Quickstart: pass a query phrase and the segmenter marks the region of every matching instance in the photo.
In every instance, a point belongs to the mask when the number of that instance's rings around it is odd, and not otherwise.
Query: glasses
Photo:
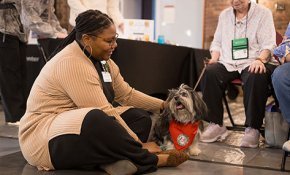
[[[109,40],[102,37],[97,36],[92,34],[88,34],[86,35],[93,36],[94,37],[103,39],[103,41],[107,42],[111,48],[114,44],[115,44],[118,38],[119,34],[117,33],[116,33],[115,37]]]

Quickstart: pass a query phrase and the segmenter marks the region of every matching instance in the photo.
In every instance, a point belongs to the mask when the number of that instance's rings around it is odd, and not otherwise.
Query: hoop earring
[[[89,47],[90,51],[89,53],[90,53],[89,57],[88,57],[89,59],[92,55],[92,47],[89,45],[85,44],[82,50],[82,52],[86,55],[84,51],[86,47]]]

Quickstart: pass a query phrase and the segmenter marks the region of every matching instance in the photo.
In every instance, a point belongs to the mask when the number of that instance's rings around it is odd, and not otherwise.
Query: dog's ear
[[[192,90],[193,92],[193,88],[185,84],[181,84],[179,88],[181,88],[191,92]]]
[[[160,117],[164,119],[165,117],[167,121],[171,121],[172,117],[171,116],[171,111],[169,107],[169,105],[166,105],[162,112],[161,111]],[[169,96],[166,101],[168,104],[170,101],[173,97],[169,98]]]
[[[171,114],[168,108],[165,108],[156,122],[155,126],[154,127],[154,141],[159,145],[163,145],[165,141],[164,138],[164,137],[169,135],[169,124],[171,120]]]
[[[177,92],[177,89],[169,89],[168,92],[169,90],[168,96],[166,100],[167,102],[171,101],[173,97],[174,97]]]
[[[200,119],[200,120],[204,119],[208,112],[207,106],[198,93],[192,90],[191,92],[193,100],[193,106],[196,112],[196,119]]]

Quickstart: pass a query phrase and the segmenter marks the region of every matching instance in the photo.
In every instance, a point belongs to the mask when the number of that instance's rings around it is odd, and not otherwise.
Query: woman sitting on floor
[[[44,67],[35,81],[28,99],[26,112],[20,122],[19,133],[19,139],[21,150],[28,163],[40,169],[48,170],[61,169],[84,169],[98,167],[102,168],[110,174],[138,174],[156,171],[157,167],[166,166],[177,166],[189,158],[184,152],[173,151],[169,153],[162,153],[156,143],[146,143],[151,127],[151,120],[148,111],[158,113],[164,105],[163,101],[144,94],[132,88],[126,83],[121,75],[118,67],[110,58],[117,45],[116,41],[118,36],[113,20],[105,14],[97,10],[89,10],[80,14],[76,19],[76,25],[74,29],[56,50],[52,58]]]

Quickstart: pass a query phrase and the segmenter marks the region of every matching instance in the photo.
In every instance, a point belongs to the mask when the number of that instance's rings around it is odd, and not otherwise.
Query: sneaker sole
[[[228,135],[228,131],[227,131],[221,135],[218,136],[212,139],[202,140],[203,139],[200,140],[201,142],[210,143],[217,141],[221,141],[225,140],[225,139]]]
[[[241,144],[240,146],[246,148],[256,148],[260,145],[259,144],[253,145],[245,145]]]

